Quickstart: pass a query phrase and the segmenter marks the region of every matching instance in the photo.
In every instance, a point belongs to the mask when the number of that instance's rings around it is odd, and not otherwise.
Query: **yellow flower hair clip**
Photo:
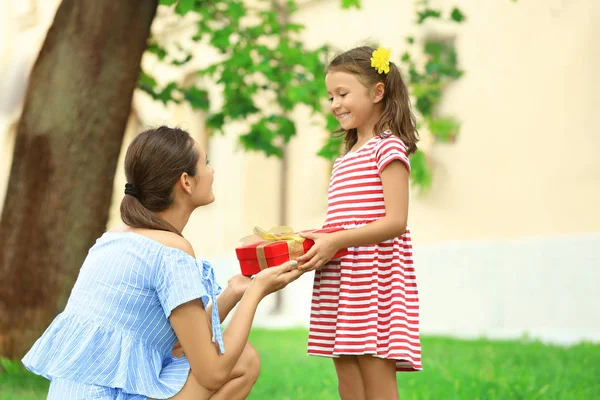
[[[389,61],[391,50],[389,49],[379,48],[374,50],[372,54],[371,61],[371,66],[373,67],[381,74],[382,72],[386,74],[390,72]]]

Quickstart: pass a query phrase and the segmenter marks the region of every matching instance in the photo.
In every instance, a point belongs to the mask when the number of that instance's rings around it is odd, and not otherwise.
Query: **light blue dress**
[[[107,232],[91,247],[63,312],[59,314],[22,360],[27,369],[52,381],[47,399],[67,399],[140,400],[148,397],[159,399],[171,398],[181,390],[189,375],[190,366],[186,357],[177,358],[170,355],[177,338],[168,318],[174,308],[193,299],[202,299],[205,307],[213,302],[212,323],[213,339],[225,353],[216,299],[221,290],[215,279],[213,268],[209,263],[197,260],[181,250],[165,246],[147,237],[132,232]]]

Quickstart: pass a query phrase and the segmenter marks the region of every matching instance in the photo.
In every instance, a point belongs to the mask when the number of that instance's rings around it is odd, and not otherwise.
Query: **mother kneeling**
[[[234,276],[223,291],[217,284],[212,266],[207,261],[198,261],[190,244],[181,234],[195,208],[214,202],[213,171],[204,152],[188,133],[179,129],[162,127],[139,134],[128,148],[125,160],[127,183],[120,211],[124,225],[104,233],[89,251],[65,308],[55,319],[24,358],[23,363],[31,371],[51,380],[48,400],[96,399],[114,400],[171,399],[176,400],[199,399],[245,399],[258,377],[259,355],[247,342],[254,315],[259,302],[267,295],[284,287],[302,274],[292,262],[262,271],[252,280],[240,275]],[[237,303],[240,303],[225,332],[221,331],[221,323]]]

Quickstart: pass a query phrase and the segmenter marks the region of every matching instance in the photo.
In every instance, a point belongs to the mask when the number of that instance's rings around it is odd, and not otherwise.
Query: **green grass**
[[[422,339],[424,371],[416,373],[398,373],[398,384],[402,400],[461,400],[528,399],[587,400],[600,399],[600,345],[582,344],[571,347],[550,346],[529,340],[515,341],[462,340],[433,337],[426,337]],[[338,399],[336,378],[331,360],[305,356],[307,332],[303,330],[275,331],[257,329],[252,332],[250,341],[258,350],[261,355],[261,375],[249,398],[253,400],[315,400]],[[41,400],[46,398],[48,382],[24,371],[15,363],[3,361],[4,372],[0,372],[0,400]]]

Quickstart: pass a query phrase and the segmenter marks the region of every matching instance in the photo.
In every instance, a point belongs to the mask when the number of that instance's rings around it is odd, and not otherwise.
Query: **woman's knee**
[[[246,346],[242,352],[234,370],[234,374],[238,376],[243,376],[247,380],[253,383],[257,381],[260,370],[260,358],[257,350],[248,343],[246,343]]]
[[[247,343],[240,357],[239,363],[244,372],[248,379],[254,382],[257,380],[260,372],[260,358],[259,354],[256,349]]]

